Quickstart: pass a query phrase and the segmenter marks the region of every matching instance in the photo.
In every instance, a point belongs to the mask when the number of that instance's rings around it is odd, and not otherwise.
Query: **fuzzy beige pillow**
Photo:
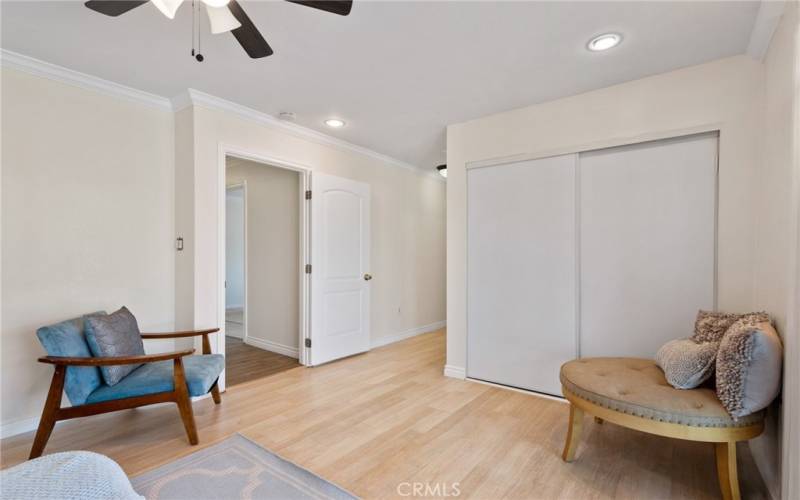
[[[668,342],[658,350],[655,360],[658,366],[662,369],[669,384],[678,389],[692,389],[697,387],[712,376],[714,372],[717,352],[720,342],[709,342],[697,343],[690,339],[679,339]]]
[[[728,329],[741,315],[737,314],[699,310],[696,318],[692,340],[699,343],[704,342],[720,342]]]
[[[772,402],[779,392],[781,383],[782,347],[780,339],[765,313],[755,313],[742,316],[725,333],[717,354],[716,369],[716,392],[721,402],[732,417],[737,418],[751,414],[764,408]]]

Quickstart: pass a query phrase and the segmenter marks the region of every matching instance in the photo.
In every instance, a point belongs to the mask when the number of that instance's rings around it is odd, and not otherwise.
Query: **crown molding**
[[[436,172],[430,172],[416,166],[366,148],[294,123],[284,121],[266,113],[261,112],[240,104],[230,101],[191,88],[171,99],[173,110],[177,112],[190,106],[198,106],[230,113],[265,126],[277,129],[303,139],[319,144],[324,145],[370,157],[389,165],[406,169],[423,176],[432,178],[442,182],[446,181]]]
[[[0,62],[4,68],[12,68],[26,73],[101,93],[107,95],[120,98],[162,110],[171,110],[171,102],[167,98],[136,89],[114,82],[49,63],[5,49],[0,49]]]
[[[785,0],[761,0],[758,11],[750,37],[746,53],[756,60],[763,61],[769,48],[773,36],[777,28],[785,8]]]
[[[406,169],[421,175],[444,182],[443,178],[435,172],[429,171],[380,153],[294,123],[282,121],[271,115],[253,109],[191,88],[171,99],[143,91],[91,75],[73,70],[4,49],[0,49],[0,63],[3,68],[10,68],[30,74],[148,106],[157,109],[176,112],[193,105],[219,110],[231,113],[263,125],[284,131],[302,139],[371,157],[385,164]]]

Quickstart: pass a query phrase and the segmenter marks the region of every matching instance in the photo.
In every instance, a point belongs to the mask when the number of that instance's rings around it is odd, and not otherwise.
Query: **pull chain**
[[[191,56],[194,57],[195,55],[195,16],[194,12],[195,12],[194,0],[192,0],[192,18],[191,41]]]
[[[200,19],[201,15],[200,11],[201,7],[200,3],[197,1],[197,16],[198,50],[198,54],[196,58],[198,62],[202,62],[204,58],[201,52],[202,28],[202,24]]]
[[[205,59],[201,52],[201,29],[200,22],[198,19],[199,13],[199,9],[200,5],[193,0],[192,1],[192,16],[193,20],[192,24],[193,28],[192,50],[192,54],[198,62],[202,62]],[[197,34],[197,50],[195,53],[194,46],[194,37],[195,29]]]

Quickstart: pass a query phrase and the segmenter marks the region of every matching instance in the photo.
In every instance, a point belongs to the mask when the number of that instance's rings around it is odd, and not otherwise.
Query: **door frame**
[[[297,162],[246,150],[229,144],[219,143],[217,165],[217,214],[218,226],[217,231],[218,253],[217,278],[218,287],[217,296],[218,325],[220,325],[220,335],[217,335],[215,353],[225,353],[225,270],[226,234],[225,230],[226,172],[226,158],[232,157],[251,161],[273,167],[298,172],[300,178],[299,187],[299,267],[297,271],[299,289],[298,346],[298,362],[303,365],[309,365],[309,349],[305,347],[305,339],[310,337],[310,274],[305,273],[305,265],[310,262],[310,204],[305,195],[306,191],[310,190],[313,167]],[[220,389],[225,390],[225,370],[220,377]]]
[[[242,218],[243,228],[243,247],[242,251],[243,267],[243,274],[242,281],[243,291],[242,298],[243,302],[242,306],[243,312],[242,337],[242,341],[246,343],[248,328],[248,309],[247,305],[248,295],[248,253],[247,249],[248,243],[248,237],[247,224],[248,220],[247,213],[247,180],[225,186],[226,200],[227,202],[227,193],[232,190],[241,189],[243,202],[243,214]],[[226,314],[222,323],[227,323],[227,299],[222,311]],[[225,268],[223,283],[223,291],[226,291],[227,273]],[[225,240],[227,254],[227,232],[223,233]],[[227,261],[224,266],[227,267]]]

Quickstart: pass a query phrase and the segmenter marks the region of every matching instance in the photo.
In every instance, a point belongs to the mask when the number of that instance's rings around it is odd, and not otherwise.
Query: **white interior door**
[[[581,227],[581,316],[580,348],[582,357],[601,356],[632,356],[652,358],[660,346],[668,340],[689,336],[697,308],[713,309],[714,303],[715,266],[717,134],[700,135],[582,153],[580,157]]]
[[[560,156],[468,170],[467,176],[468,192],[468,336],[467,377],[556,395],[560,395],[559,366],[576,356],[576,155]]]
[[[310,364],[315,365],[370,350],[370,190],[368,185],[347,179],[314,173],[312,177],[311,222],[311,333]]]

